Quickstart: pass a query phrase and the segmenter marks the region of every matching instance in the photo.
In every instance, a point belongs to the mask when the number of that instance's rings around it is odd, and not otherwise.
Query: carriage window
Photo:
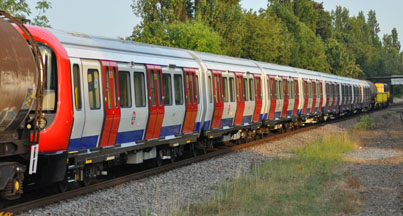
[[[157,86],[156,87],[158,95],[158,105],[162,105],[162,100],[163,96],[162,94],[161,79],[161,72],[160,70],[156,70],[157,74],[156,72],[156,76]]]
[[[120,105],[123,109],[124,108],[132,107],[131,85],[130,78],[130,73],[127,71],[119,71],[119,85],[120,101]]]
[[[134,75],[134,81],[135,99],[135,103],[136,107],[145,107],[146,105],[145,86],[145,82],[144,73],[140,72],[135,72]],[[154,97],[154,105],[155,103],[155,94],[152,94],[152,97]],[[153,85],[149,85],[151,86],[155,85],[153,83],[155,82],[149,82]],[[149,74],[152,76],[153,73]]]
[[[229,83],[230,97],[230,101],[233,102],[235,101],[234,95],[235,95],[234,80],[235,79],[231,77],[230,79],[229,77]]]
[[[288,88],[289,98],[292,99],[294,98],[294,88],[293,81],[289,80],[291,81],[288,81]]]
[[[244,86],[244,90],[243,94],[244,98],[244,101],[248,101],[249,99],[249,88],[248,83],[246,78],[244,78],[244,84],[243,82]]]
[[[89,69],[87,73],[88,83],[89,101],[90,109],[98,109],[101,107],[100,100],[99,80],[99,75],[98,70],[94,69]]]
[[[209,86],[208,90],[209,88],[209,93],[210,103],[212,103],[212,83],[211,76],[208,76],[208,88]]]
[[[77,110],[81,110],[82,106],[81,93],[81,87],[80,76],[80,72],[78,64],[74,64],[73,67],[73,81],[74,87],[73,92],[75,100],[75,109]]]
[[[321,96],[320,92],[319,83],[318,81],[316,84],[316,96],[319,97]]]
[[[312,98],[312,84],[310,81],[308,84],[308,97],[311,98]]]
[[[280,93],[279,91],[280,99],[282,99],[284,98],[284,91],[283,84],[283,80],[279,80],[279,89]]]
[[[250,101],[253,101],[254,99],[254,83],[253,79],[249,79],[249,91]]]
[[[164,104],[167,105],[172,105],[172,90],[171,75],[169,74],[163,74],[163,84],[164,100]]]
[[[106,85],[105,89],[106,93],[106,98],[108,110],[109,109],[111,108],[111,99],[110,86],[109,71],[109,67],[105,67],[105,74],[106,78],[105,76]]]
[[[175,97],[175,104],[178,105],[182,105],[183,103],[183,93],[182,80],[182,76],[178,74],[176,74],[174,75],[174,79]]]
[[[186,73],[186,81],[185,85],[187,94],[185,95],[187,95],[186,98],[186,102],[187,104],[191,104],[191,98],[190,94],[191,96],[190,87],[190,77],[189,73]]]
[[[223,84],[224,102],[228,102],[228,87],[227,78],[225,77],[223,77]]]
[[[280,99],[280,87],[279,86],[280,84],[278,80],[274,81],[276,82],[276,99]]]
[[[195,83],[193,74],[191,74],[190,77],[190,84],[192,88],[192,92],[193,102],[194,104],[196,100],[196,94]]]
[[[115,108],[118,108],[118,92],[117,81],[118,83],[117,78],[117,74],[116,69],[117,68],[113,67],[113,78],[114,84],[113,82],[114,88],[114,96]]]
[[[200,104],[199,89],[198,83],[199,84],[198,76],[196,74],[195,81],[195,86],[194,87],[197,92],[197,97],[196,100],[197,98],[197,103]]]

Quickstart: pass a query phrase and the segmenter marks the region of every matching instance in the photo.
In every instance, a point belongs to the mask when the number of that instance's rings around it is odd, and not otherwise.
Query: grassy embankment
[[[348,176],[343,172],[337,171],[343,161],[343,153],[356,149],[357,145],[351,136],[352,132],[370,129],[374,127],[375,120],[365,114],[349,132],[319,138],[298,149],[292,151],[293,156],[289,158],[275,158],[254,169],[248,174],[232,180],[222,185],[213,198],[200,204],[193,204],[171,209],[168,215],[294,215],[336,215],[342,213],[352,213],[357,206],[358,199],[355,190],[358,183],[354,177]]]
[[[293,151],[294,156],[290,158],[275,158],[254,169],[247,175],[232,180],[222,185],[218,190],[217,194],[211,199],[203,203],[190,205],[175,210],[171,210],[170,214],[175,215],[327,215],[352,212],[356,206],[352,200],[356,199],[354,192],[348,188],[353,186],[340,185],[344,182],[345,175],[336,172],[336,168],[342,163],[342,153],[354,150],[356,146],[355,142],[351,139],[348,133],[341,133],[337,135],[322,137],[308,144],[302,148]],[[348,179],[346,184],[351,184]]]

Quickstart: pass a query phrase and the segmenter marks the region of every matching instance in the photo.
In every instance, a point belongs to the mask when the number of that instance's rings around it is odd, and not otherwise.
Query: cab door
[[[184,78],[185,86],[185,94],[186,112],[183,130],[183,133],[189,133],[193,132],[195,127],[196,117],[198,109],[197,87],[196,82],[196,73],[195,69],[188,68],[184,68],[184,74],[185,80]]]
[[[164,115],[164,110],[163,89],[162,74],[162,70],[160,66],[151,65],[147,65],[147,74],[149,103],[149,115],[148,122],[145,139],[152,139],[159,138],[162,126]]]
[[[222,79],[222,72],[214,70],[213,73],[213,82],[214,102],[214,110],[213,119],[212,123],[211,128],[219,128],[221,123],[224,106],[223,98]]]
[[[242,73],[235,73],[236,79],[236,89],[237,105],[237,109],[235,117],[234,125],[238,125],[242,124],[242,120],[245,106],[245,101],[243,96],[244,94],[243,77]]]
[[[261,77],[259,74],[255,74],[254,78],[255,80],[255,101],[255,109],[252,122],[257,122],[260,120],[260,116],[262,105],[262,92]]]
[[[101,61],[103,69],[103,82],[104,86],[103,91],[104,91],[105,113],[103,128],[101,136],[101,141],[100,146],[102,147],[111,146],[115,145],[116,141],[117,134],[119,126],[121,114],[120,109],[120,104],[118,80],[117,65],[115,62],[107,61]]]

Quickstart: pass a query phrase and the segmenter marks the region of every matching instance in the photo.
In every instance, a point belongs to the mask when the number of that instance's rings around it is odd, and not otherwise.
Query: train
[[[194,155],[206,153],[208,149],[223,142],[245,142],[250,138],[261,137],[273,130],[283,131],[351,114],[365,112],[377,107],[387,101],[377,99],[377,88],[372,82],[287,66],[188,50],[92,36],[84,34],[26,25],[26,27],[38,45],[43,66],[41,101],[33,92],[37,87],[34,80],[37,70],[33,65],[38,63],[30,53],[31,43],[27,43],[27,33],[18,26],[10,24],[0,18],[0,44],[6,37],[8,46],[26,46],[25,55],[16,54],[12,56],[5,52],[0,53],[0,65],[8,63],[13,70],[0,66],[0,97],[9,97],[0,101],[0,193],[3,200],[19,199],[23,193],[22,185],[39,187],[55,185],[62,191],[72,184],[88,185],[91,180],[107,173],[109,169],[122,164],[141,164],[148,161],[160,166],[164,161],[172,161],[186,153]],[[36,111],[32,107],[40,102],[40,116],[36,123],[31,123]],[[5,28],[10,32],[14,32],[12,36],[2,33]],[[38,136],[37,143],[32,144],[32,136]],[[31,132],[36,126],[40,130],[36,135]],[[23,58],[30,59],[29,66]],[[10,105],[11,101],[16,101],[16,105]],[[16,135],[11,137],[6,134]]]

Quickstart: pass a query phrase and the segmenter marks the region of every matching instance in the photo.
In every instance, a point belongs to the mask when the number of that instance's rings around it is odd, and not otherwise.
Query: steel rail
[[[348,115],[336,119],[332,119],[328,121],[286,132],[286,133],[275,134],[264,138],[252,141],[239,145],[224,145],[223,148],[215,148],[216,150],[205,154],[178,161],[173,163],[164,165],[160,167],[153,168],[112,179],[97,183],[84,187],[79,188],[69,191],[52,195],[39,199],[26,202],[5,208],[5,209],[0,210],[0,213],[12,213],[17,214],[31,209],[43,207],[51,204],[83,195],[122,184],[130,181],[137,180],[182,167],[216,157],[266,143],[272,141],[278,140],[288,136],[305,132],[322,127],[328,124],[332,124],[348,120],[354,118],[358,117],[362,114],[354,114]],[[382,110],[374,110],[366,113],[376,112]],[[391,106],[398,106],[403,104],[395,104]]]

